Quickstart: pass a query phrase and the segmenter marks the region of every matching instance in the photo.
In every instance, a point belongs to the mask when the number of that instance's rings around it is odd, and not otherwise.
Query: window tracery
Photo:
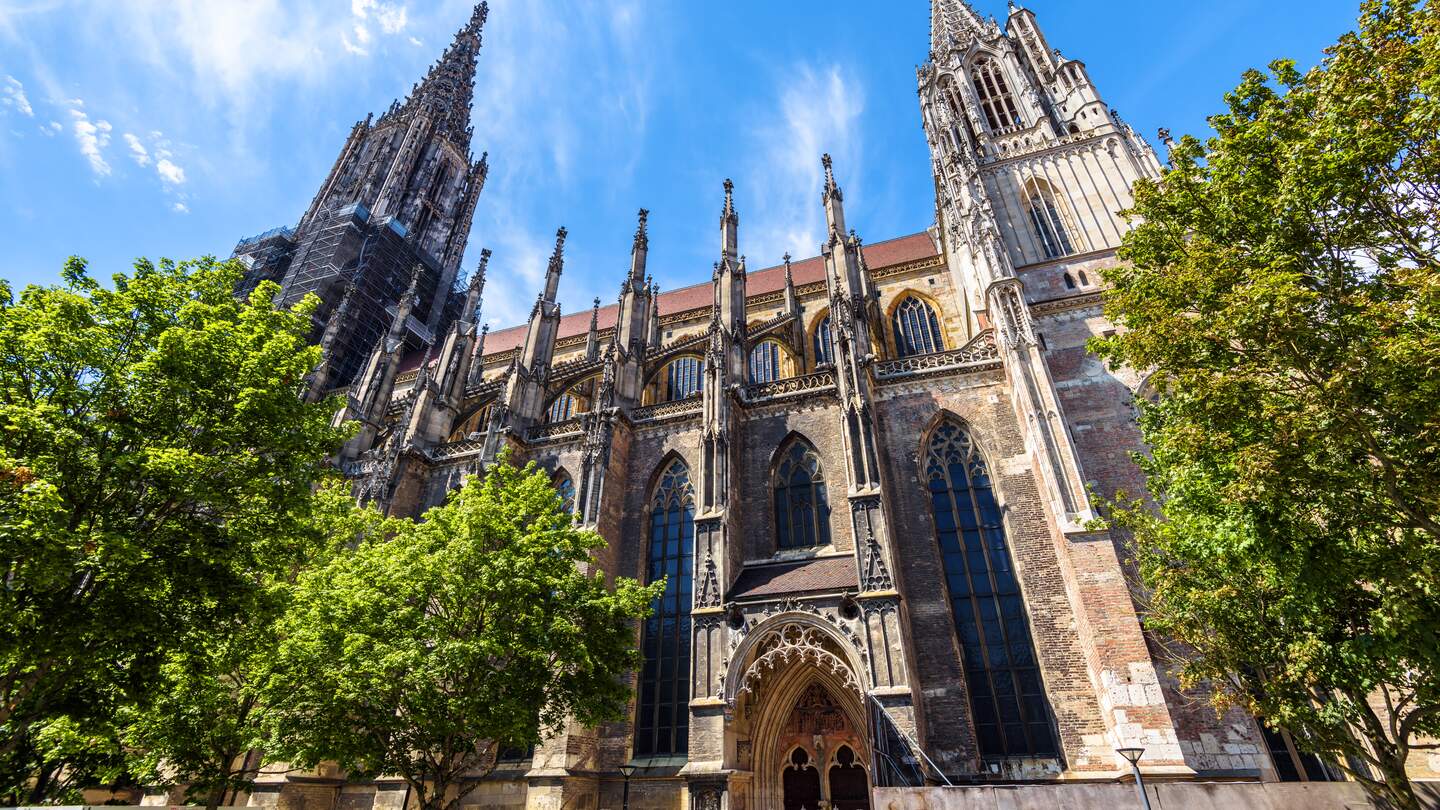
[[[916,295],[907,295],[897,306],[892,317],[895,336],[895,343],[898,356],[903,357],[934,353],[945,349],[944,341],[937,314],[931,305]]]
[[[967,431],[951,422],[938,427],[927,448],[925,471],[952,612],[958,638],[981,757],[1054,755],[1058,752],[1051,715],[1002,518],[985,462]]]
[[[812,548],[830,544],[830,514],[827,491],[820,460],[813,446],[802,439],[796,438],[783,451],[773,477],[773,485],[777,546],[781,550]]]
[[[994,59],[985,59],[976,63],[972,73],[974,83],[986,121],[993,133],[1023,125],[1012,92],[1002,70]]]
[[[649,517],[650,523],[646,582],[665,580],[665,590],[652,604],[652,614],[644,623],[642,650],[644,658],[639,681],[638,713],[635,736],[636,756],[682,754],[687,751],[690,690],[691,604],[694,534],[694,494],[687,465],[676,458],[663,470],[650,501]]]

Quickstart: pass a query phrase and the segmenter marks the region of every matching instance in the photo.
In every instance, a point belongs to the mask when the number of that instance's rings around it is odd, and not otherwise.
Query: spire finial
[[[550,303],[554,303],[558,295],[558,286],[564,263],[563,251],[568,232],[563,225],[557,230],[555,246],[547,268],[545,291],[542,295],[543,299]]]
[[[724,182],[725,200],[723,215],[727,219],[735,216],[735,212],[733,198],[734,185],[731,179],[727,178]]]
[[[833,168],[833,160],[829,153],[822,154],[822,164],[824,171],[825,181],[824,194],[828,197],[832,197],[839,198],[841,193],[834,177]]]
[[[638,222],[634,240],[634,244],[636,248],[641,248],[648,247],[648,237],[647,228],[649,212],[646,208],[640,208],[638,214]]]

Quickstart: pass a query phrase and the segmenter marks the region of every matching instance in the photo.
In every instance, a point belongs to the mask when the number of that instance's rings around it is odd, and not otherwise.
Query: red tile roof
[[[865,246],[864,253],[867,264],[873,270],[933,257],[938,254],[927,231]],[[661,292],[659,312],[664,316],[709,307],[713,301],[713,284],[707,282],[679,289]],[[784,289],[783,265],[748,273],[747,296],[753,298]],[[523,324],[491,332],[486,339],[485,355],[489,356],[519,348],[523,343],[527,327]],[[791,263],[794,283],[799,287],[824,280],[824,261],[820,256]],[[558,335],[560,339],[585,334],[589,329],[590,310],[582,310],[562,317]],[[599,309],[598,328],[603,330],[615,327],[619,309],[613,304]],[[412,361],[417,368],[420,362],[417,357]]]

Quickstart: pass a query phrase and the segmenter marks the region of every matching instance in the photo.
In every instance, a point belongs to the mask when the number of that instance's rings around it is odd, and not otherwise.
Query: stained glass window
[[[635,742],[635,756],[682,754],[688,749],[688,707],[690,696],[691,599],[694,537],[694,495],[686,465],[677,458],[662,473],[650,502],[647,583],[665,579],[665,592],[652,603],[652,615],[645,621],[642,644],[644,660],[640,677]]]
[[[763,383],[772,382],[780,378],[780,347],[776,342],[767,340],[755,345],[749,355],[749,370],[752,383]]]
[[[778,549],[808,548],[830,544],[830,513],[825,482],[818,455],[809,443],[796,438],[783,453],[774,475],[774,499]]]
[[[702,385],[702,371],[700,359],[695,357],[681,357],[667,366],[663,401],[674,401],[688,398],[700,392]]]
[[[925,469],[952,612],[959,640],[978,744],[982,757],[1056,755],[1057,749],[1051,716],[1000,511],[985,463],[965,429],[948,422],[937,430],[928,447]]]
[[[834,351],[831,330],[832,326],[830,316],[826,315],[817,326],[814,337],[814,353],[816,364],[834,364]]]
[[[932,307],[918,296],[910,295],[903,299],[894,312],[893,321],[896,346],[899,356],[904,357],[933,353],[943,351],[945,347],[937,315]]]

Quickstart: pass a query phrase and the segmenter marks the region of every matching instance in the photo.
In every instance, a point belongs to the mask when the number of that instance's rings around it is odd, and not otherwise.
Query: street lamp
[[[630,779],[637,768],[631,764],[624,764],[619,767],[619,770],[624,779],[624,783],[622,803],[622,810],[628,810],[628,804],[630,788]]]
[[[1135,747],[1115,749],[1119,754],[1131,764],[1132,769],[1143,810],[1152,810],[1143,783],[1143,778],[1137,764],[1145,752],[1145,748]]]

